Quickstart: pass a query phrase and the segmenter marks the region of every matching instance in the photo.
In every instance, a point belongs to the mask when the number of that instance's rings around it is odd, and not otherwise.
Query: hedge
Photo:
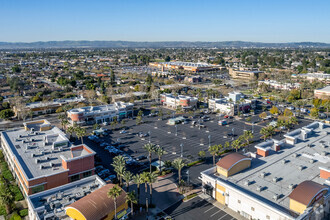
[[[14,212],[11,217],[10,220],[21,220],[21,217],[15,212]]]
[[[197,193],[193,193],[191,194],[186,196],[183,200],[185,201],[193,198],[197,196]]]
[[[15,201],[19,201],[24,199],[24,198],[18,186],[16,185],[11,185],[9,186],[10,190],[14,196]]]
[[[0,216],[3,215],[7,215],[6,210],[4,206],[0,206]]]
[[[28,209],[22,209],[24,210],[20,210],[19,213],[20,216],[23,217],[28,215]]]
[[[199,160],[192,162],[186,165],[189,167],[193,166],[199,163],[203,162],[203,160]]]

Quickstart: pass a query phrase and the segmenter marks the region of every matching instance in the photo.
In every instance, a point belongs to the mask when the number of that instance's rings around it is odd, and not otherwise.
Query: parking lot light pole
[[[188,187],[190,182],[189,175],[189,168],[186,172],[188,176],[188,182],[187,180],[188,183]]]
[[[177,125],[175,125],[176,131],[175,136],[177,136]]]
[[[180,144],[181,150],[181,157],[183,157],[183,143]]]
[[[148,132],[149,136],[149,143],[151,143],[151,131]]]
[[[208,136],[209,142],[209,148],[211,145],[211,135]]]
[[[236,129],[232,128],[232,140],[234,140],[234,130]]]
[[[252,123],[252,135],[254,132],[254,123]]]
[[[198,121],[199,125],[199,131],[201,127],[200,120],[200,118]]]

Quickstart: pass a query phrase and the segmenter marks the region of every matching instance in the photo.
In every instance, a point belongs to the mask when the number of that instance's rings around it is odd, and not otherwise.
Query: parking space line
[[[210,216],[211,217],[212,217],[223,210],[219,209],[219,210]]]
[[[212,207],[205,211],[204,213],[208,212],[209,211],[214,208],[216,207],[214,206],[212,206]]]
[[[223,218],[228,215],[227,212],[226,214],[222,216],[222,217],[217,220],[219,220]]]

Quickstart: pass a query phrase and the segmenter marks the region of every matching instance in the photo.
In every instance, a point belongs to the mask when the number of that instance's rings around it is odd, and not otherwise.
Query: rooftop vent
[[[294,158],[298,158],[296,157],[300,156],[296,153],[292,154],[293,159]]]
[[[263,187],[261,186],[257,186],[256,190],[259,192],[261,192],[263,189]]]
[[[40,165],[40,169],[44,169],[45,167],[42,165]]]
[[[327,156],[328,152],[324,151],[322,152],[321,153],[322,156]]]
[[[292,190],[293,189],[295,188],[295,184],[291,184],[287,187]]]
[[[282,162],[282,164],[285,164],[289,161],[284,159],[283,159]]]
[[[244,183],[244,185],[248,186],[249,185],[252,183],[248,180],[247,179]]]
[[[39,135],[39,132],[35,132],[35,135]]]
[[[307,147],[311,148],[313,146],[311,144],[307,144]]]
[[[263,172],[259,175],[263,178],[266,176],[266,172]]]
[[[37,164],[40,163],[40,159],[35,159],[35,161]]]
[[[305,168],[303,165],[301,165],[297,168],[301,171]]]
[[[31,158],[35,157],[35,154],[33,152],[31,155]]]
[[[32,133],[36,130],[34,128],[31,128],[31,133]]]
[[[316,161],[314,159],[310,159],[309,162],[310,163],[312,164]]]
[[[273,182],[275,182],[275,183],[279,181],[279,178],[275,177],[273,178]]]
[[[273,197],[274,200],[277,201],[279,199],[280,195],[276,194],[274,194]]]
[[[55,164],[51,162],[49,165],[51,166],[49,167],[54,167],[55,165]]]

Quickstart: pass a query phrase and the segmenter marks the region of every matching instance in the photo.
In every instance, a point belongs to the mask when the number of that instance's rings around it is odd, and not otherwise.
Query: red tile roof
[[[308,206],[314,197],[318,195],[321,191],[325,190],[329,190],[329,188],[328,187],[312,181],[305,181],[301,183],[290,193],[289,198],[294,200],[307,206]]]
[[[65,208],[69,208],[71,207],[79,211],[86,219],[87,220],[97,220],[101,219],[105,217],[114,210],[114,201],[112,198],[108,198],[107,193],[109,190],[115,186],[115,184],[108,184],[96,190],[90,194],[82,198],[68,206]],[[126,202],[126,193],[123,189],[121,193],[121,194],[117,199],[117,208]]]
[[[218,161],[216,165],[221,167],[227,170],[231,168],[233,165],[242,160],[248,158],[248,157],[238,153],[230,153],[222,158],[222,159]]]

